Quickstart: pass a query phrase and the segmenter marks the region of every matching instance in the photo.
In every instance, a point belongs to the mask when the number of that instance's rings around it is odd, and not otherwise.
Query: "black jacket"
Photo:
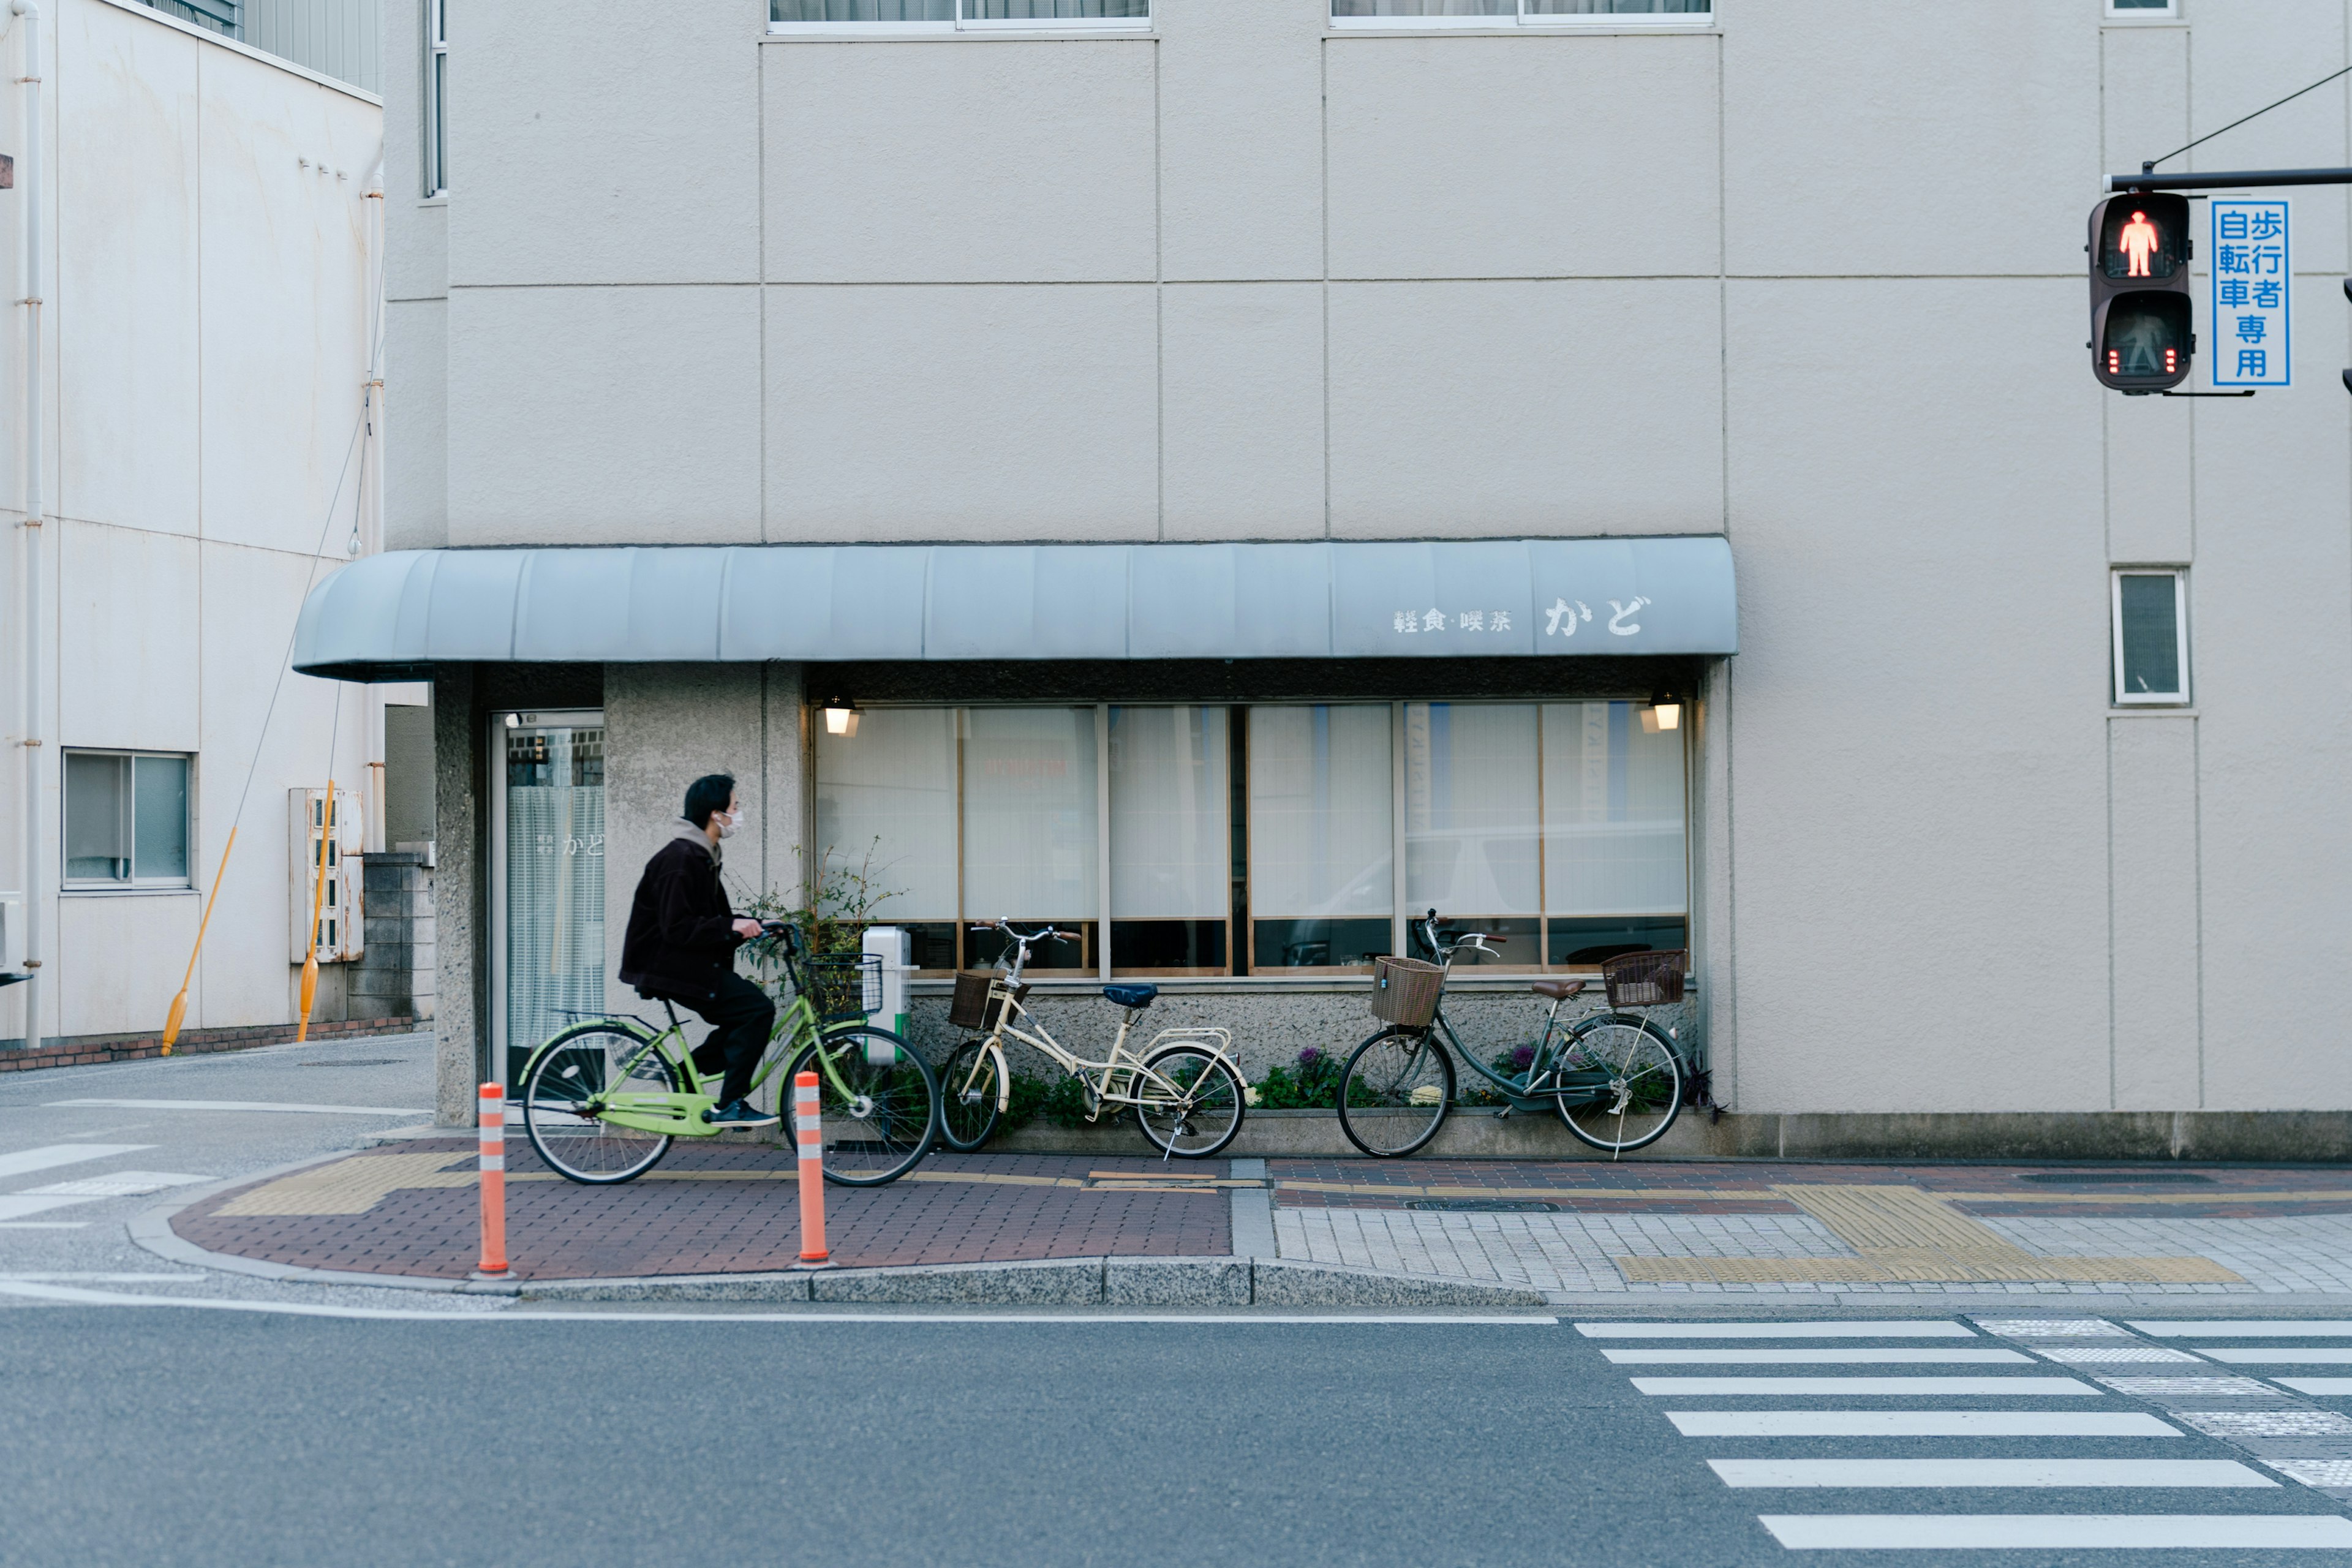
[[[623,944],[619,979],[646,994],[697,996],[708,994],[723,973],[731,972],[733,953],[742,939],[732,931],[733,915],[713,859],[706,848],[682,837],[670,840],[648,860],[635,894]]]

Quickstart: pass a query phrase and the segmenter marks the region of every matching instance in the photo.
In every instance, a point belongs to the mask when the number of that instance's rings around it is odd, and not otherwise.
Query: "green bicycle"
[[[924,1158],[940,1124],[933,1069],[904,1040],[865,1021],[879,999],[878,959],[802,955],[794,928],[770,921],[761,940],[782,963],[796,995],[780,1011],[769,1051],[751,1081],[755,1090],[784,1068],[781,1095],[803,1070],[818,1073],[824,1180],[844,1185],[876,1186],[894,1181]],[[531,1145],[551,1167],[572,1182],[604,1185],[630,1181],[655,1167],[677,1138],[716,1136],[703,1114],[716,1106],[717,1077],[696,1069],[675,1009],[664,1001],[669,1026],[657,1031],[632,1016],[586,1020],[559,1033],[534,1050],[522,1074],[521,1114]]]

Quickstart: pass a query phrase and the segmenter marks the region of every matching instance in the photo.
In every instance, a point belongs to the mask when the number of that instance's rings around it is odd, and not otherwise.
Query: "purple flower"
[[[1322,1059],[1324,1055],[1319,1048],[1311,1046],[1302,1048],[1297,1054],[1297,1059],[1301,1068],[1311,1068]]]
[[[1524,1045],[1512,1051],[1511,1063],[1515,1068],[1524,1070],[1531,1065],[1535,1056],[1535,1047]]]

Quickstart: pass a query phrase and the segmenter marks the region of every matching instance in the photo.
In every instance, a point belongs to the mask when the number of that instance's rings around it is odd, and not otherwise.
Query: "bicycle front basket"
[[[958,973],[948,1020],[951,1028],[992,1032],[996,1027],[1002,1003],[992,1005],[989,1000],[1003,973],[993,971],[967,971]],[[1025,998],[1031,987],[1024,983],[1013,990],[1014,1000]]]
[[[1384,955],[1375,959],[1371,1006],[1372,1015],[1383,1021],[1413,1028],[1426,1027],[1433,1019],[1444,985],[1444,971],[1439,965],[1417,959]]]
[[[1686,952],[1683,950],[1627,953],[1604,962],[1601,967],[1609,1004],[1612,1008],[1677,1004],[1683,999]]]
[[[827,1023],[863,1019],[879,1011],[882,1004],[881,963],[879,954],[850,954],[813,958],[806,962],[808,998],[821,1019]]]

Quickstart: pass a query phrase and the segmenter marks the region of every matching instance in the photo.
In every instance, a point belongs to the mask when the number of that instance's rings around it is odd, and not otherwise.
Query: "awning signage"
[[[1738,645],[1731,551],[1719,535],[1614,539],[1124,545],[772,545],[447,550],[393,552],[356,562],[311,591],[297,631],[296,669],[357,681],[413,679],[438,662],[601,662],[1250,658],[1590,655],[1732,655]]]

